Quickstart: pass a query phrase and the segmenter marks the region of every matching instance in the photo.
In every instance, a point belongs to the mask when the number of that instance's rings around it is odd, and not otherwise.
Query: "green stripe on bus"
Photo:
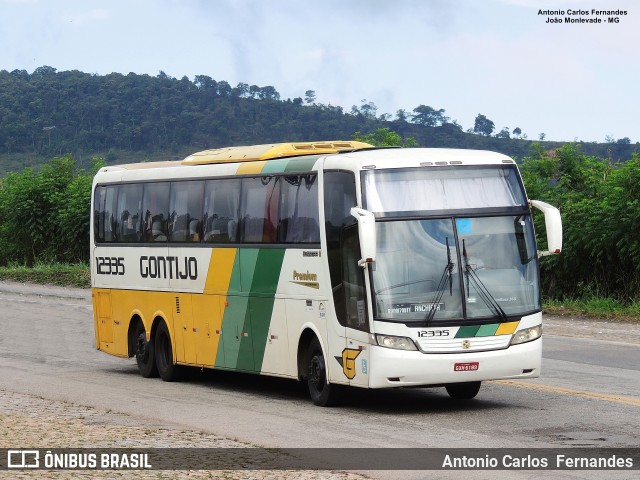
[[[311,171],[313,167],[317,160],[318,156],[314,155],[299,158],[291,159],[284,171],[285,173],[302,172],[306,172]]]
[[[236,254],[230,280],[222,322],[222,336],[218,346],[218,350],[216,358],[216,367],[236,368],[240,351],[240,342],[237,341],[244,325],[247,312],[248,302],[248,297],[241,296],[241,281],[240,254],[241,250],[239,249]]]
[[[247,351],[247,344],[241,341],[246,335],[250,335],[251,332],[247,330],[248,322],[248,313],[249,297],[237,295],[227,297],[227,304],[223,318],[222,331],[222,340],[219,345],[219,349],[222,347],[224,351],[222,356],[218,355],[216,362],[216,366],[251,371],[253,370],[253,360],[251,347]]]
[[[269,160],[263,168],[261,173],[265,174],[270,173],[280,173],[284,172],[286,168],[290,161],[290,159],[286,158],[284,159]]]
[[[240,263],[241,291],[247,293],[254,293],[251,287],[253,282],[259,253],[261,249],[255,248],[238,248],[238,255]]]
[[[270,160],[264,166],[260,173],[263,174],[286,173],[303,173],[311,171],[320,155],[308,155],[308,156],[289,158]]]
[[[257,251],[257,256],[255,264],[254,272],[250,286],[250,290],[252,294],[267,294],[272,297],[275,295],[277,287],[285,252],[284,248],[271,248],[269,249],[261,249]]]
[[[465,338],[474,337],[478,331],[480,327],[478,326],[463,326],[461,327],[460,327],[455,337],[453,338]]]
[[[264,356],[274,304],[276,291],[284,257],[285,249],[261,249],[258,255],[255,272],[251,286],[251,292],[267,295],[263,297],[251,298],[251,320],[255,369],[259,373],[262,369]]]
[[[216,365],[239,370],[261,372],[277,286],[284,256],[285,249],[268,249],[242,248],[238,250],[230,284],[239,294],[234,295],[230,292],[227,298],[228,305],[224,312],[222,332],[223,356],[218,355],[220,361],[216,361]]]
[[[487,325],[483,325],[481,326],[476,334],[476,337],[490,336],[494,336],[500,324],[491,324]]]

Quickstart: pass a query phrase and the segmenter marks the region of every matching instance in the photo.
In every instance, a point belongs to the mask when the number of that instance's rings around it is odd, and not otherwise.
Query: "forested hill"
[[[54,156],[69,153],[81,161],[95,155],[106,157],[108,163],[175,158],[180,158],[194,151],[223,146],[289,141],[352,139],[355,132],[369,133],[381,128],[388,128],[404,137],[413,137],[420,146],[490,149],[518,158],[529,154],[531,143],[516,127],[512,133],[506,128],[496,133],[494,124],[483,115],[479,115],[473,128],[465,132],[457,122],[445,116],[445,110],[418,104],[412,112],[401,110],[393,114],[378,114],[375,104],[366,101],[347,112],[340,107],[315,103],[315,92],[307,91],[304,98],[282,99],[274,86],[262,87],[241,83],[234,87],[225,81],[218,81],[206,76],[176,79],[161,72],[158,76],[114,73],[102,76],[75,71],[58,72],[54,67],[38,67],[31,75],[25,70],[0,71],[0,174],[44,162]],[[608,144],[582,143],[581,150],[585,153],[619,161],[627,160],[633,151],[640,151],[640,146],[623,139]],[[560,143],[542,142],[544,149],[556,148]]]

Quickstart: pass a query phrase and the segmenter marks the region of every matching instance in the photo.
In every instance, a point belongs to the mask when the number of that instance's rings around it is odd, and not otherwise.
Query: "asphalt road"
[[[551,327],[544,337],[543,377],[534,380],[486,382],[475,400],[468,402],[452,402],[443,388],[382,391],[354,391],[340,408],[325,409],[313,406],[303,388],[293,381],[224,372],[192,372],[185,383],[165,383],[158,379],[144,379],[137,374],[135,361],[116,358],[95,350],[90,295],[86,290],[37,287],[0,282],[0,390],[32,395],[133,416],[138,419],[216,434],[261,447],[394,447],[497,448],[640,447],[640,326],[610,327],[618,332],[601,338],[582,324],[573,329],[570,320],[561,320],[556,331],[573,336],[554,335]],[[477,472],[472,478],[538,478],[536,472]],[[424,472],[382,472],[365,472],[376,478],[425,478]],[[558,472],[558,478],[601,478],[596,472]],[[607,478],[634,478],[627,472],[607,472]],[[461,478],[457,472],[440,472],[432,478]]]

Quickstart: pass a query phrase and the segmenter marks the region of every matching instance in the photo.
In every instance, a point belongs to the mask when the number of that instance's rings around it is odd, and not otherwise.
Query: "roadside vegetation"
[[[566,299],[563,301],[548,299],[544,302],[544,312],[551,315],[578,317],[588,317],[640,321],[640,301],[637,300],[632,303],[628,304],[616,299],[605,297],[597,297],[593,297],[576,299]]]
[[[562,254],[541,259],[542,294],[546,312],[561,315],[577,315],[640,320],[640,236],[637,229],[640,224],[640,155],[634,153],[629,161],[617,163],[609,159],[585,155],[577,145],[566,145],[553,150],[545,150],[535,143],[530,154],[519,162],[529,198],[545,201],[559,208],[563,217],[564,244]],[[8,174],[0,180],[0,280],[7,280],[84,287],[89,287],[89,238],[91,182],[94,174],[104,163],[101,158],[94,158],[90,168],[79,168],[71,155],[54,158],[37,171],[30,168]],[[415,140],[384,128],[366,134],[356,133],[356,138],[385,146],[417,144]],[[540,213],[534,216],[540,249],[545,247],[544,219]]]
[[[38,262],[31,267],[19,264],[10,264],[7,266],[0,266],[0,280],[11,281],[26,283],[45,284],[69,287],[90,288],[90,271],[89,266],[85,263],[66,264],[64,263],[44,263]]]

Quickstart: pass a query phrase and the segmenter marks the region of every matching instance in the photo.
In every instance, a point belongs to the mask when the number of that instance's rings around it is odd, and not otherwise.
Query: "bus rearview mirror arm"
[[[375,217],[373,213],[358,207],[353,207],[350,211],[351,215],[356,218],[358,224],[358,228],[360,247],[362,258],[358,261],[358,265],[363,268],[369,263],[375,262],[376,252],[376,240]]]
[[[562,249],[562,223],[559,210],[555,207],[544,202],[536,200],[530,200],[530,205],[535,208],[543,212],[545,219],[545,226],[547,238],[547,244],[548,250],[542,251],[538,251],[538,257],[541,257],[560,253]]]

